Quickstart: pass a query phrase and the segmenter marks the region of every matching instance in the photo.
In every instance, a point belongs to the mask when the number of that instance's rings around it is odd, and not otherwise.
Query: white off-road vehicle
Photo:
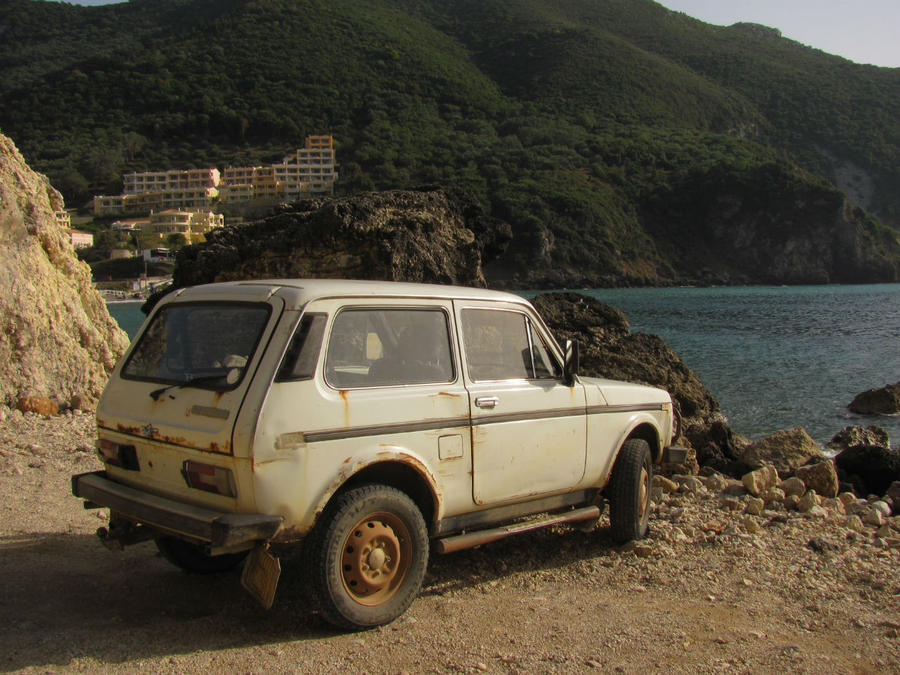
[[[242,584],[263,604],[271,607],[281,566],[277,554],[283,545],[299,543],[305,550],[312,593],[324,618],[340,627],[359,628],[389,623],[407,609],[421,588],[431,546],[444,554],[550,524],[597,521],[607,500],[613,538],[622,541],[643,537],[647,530],[653,464],[660,461],[675,432],[671,396],[657,388],[577,376],[577,344],[561,350],[529,302],[514,294],[436,285],[326,280],[264,280],[213,284],[177,290],[157,304],[112,375],[97,409],[98,453],[106,469],[73,477],[73,492],[91,508],[110,508],[109,527],[97,532],[112,549],[152,538],[167,559],[190,572],[223,571],[243,563]]]

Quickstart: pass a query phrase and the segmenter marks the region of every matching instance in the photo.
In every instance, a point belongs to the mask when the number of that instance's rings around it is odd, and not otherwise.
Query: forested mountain
[[[801,282],[897,280],[900,268],[900,70],[858,65],[785,39],[774,30],[755,25],[709,26],[647,0],[138,0],[116,5],[84,7],[30,0],[6,0],[0,7],[0,131],[13,138],[34,167],[48,174],[72,203],[117,190],[125,171],[279,160],[311,133],[332,133],[336,137],[341,191],[400,188],[433,182],[471,190],[491,214],[510,223],[515,235],[505,255],[487,273],[519,285],[708,282]]]

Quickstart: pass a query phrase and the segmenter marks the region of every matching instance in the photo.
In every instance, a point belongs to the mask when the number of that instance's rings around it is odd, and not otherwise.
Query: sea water
[[[847,406],[858,392],[900,381],[900,284],[846,286],[681,288],[661,289],[602,289],[578,291],[621,309],[628,317],[632,331],[660,335],[679,355],[719,401],[723,413],[737,432],[755,440],[779,429],[801,426],[823,445],[845,426],[877,424],[888,431],[895,446],[900,440],[900,416],[867,417],[850,413]],[[139,302],[109,303],[110,313],[133,338],[143,319]]]

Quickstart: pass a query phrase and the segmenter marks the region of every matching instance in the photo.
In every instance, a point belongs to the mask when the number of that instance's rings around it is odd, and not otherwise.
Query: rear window
[[[270,305],[255,303],[181,303],[167,305],[157,313],[135,347],[122,371],[122,378],[173,384],[187,384],[217,390],[234,389],[242,380],[270,316]]]

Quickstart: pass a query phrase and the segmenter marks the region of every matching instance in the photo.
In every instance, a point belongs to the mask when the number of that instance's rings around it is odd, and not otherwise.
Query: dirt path
[[[92,418],[67,416],[49,420],[0,408],[0,490],[6,497],[0,511],[0,669],[4,672],[301,672],[305,673],[536,672],[831,672],[900,673],[900,550],[873,530],[857,532],[835,519],[809,519],[794,513],[764,513],[755,534],[740,527],[746,516],[723,509],[717,495],[705,492],[668,497],[655,514],[650,538],[637,547],[614,547],[602,524],[589,533],[563,528],[538,532],[449,556],[433,556],[422,594],[404,617],[387,627],[346,635],[330,630],[306,609],[303,568],[299,559],[287,559],[273,610],[260,610],[240,587],[237,574],[208,577],[184,575],[157,555],[153,544],[141,544],[118,554],[102,548],[92,533],[105,522],[99,511],[85,511],[69,493],[69,475],[99,467],[91,451]],[[889,524],[900,534],[896,517]]]

